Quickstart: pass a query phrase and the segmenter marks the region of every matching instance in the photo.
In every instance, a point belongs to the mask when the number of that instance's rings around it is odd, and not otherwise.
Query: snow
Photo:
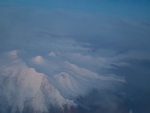
[[[32,107],[33,108],[35,112],[47,112],[49,108],[49,105],[52,105],[60,108],[63,109],[63,105],[72,106],[76,106],[76,104],[71,100],[66,99],[62,96],[58,90],[54,88],[52,84],[47,80],[47,76],[45,74],[36,72],[37,71],[33,68],[29,68],[22,60],[15,60],[17,61],[12,60],[12,62],[9,62],[4,65],[0,66],[0,70],[1,74],[0,76],[2,79],[0,83],[1,84],[0,91],[1,93],[0,98],[4,98],[6,103],[8,102],[8,106],[5,106],[7,107],[3,109],[7,109],[10,106],[14,107],[13,108],[11,111],[11,113],[15,113],[18,109],[21,113],[25,107],[28,106]],[[37,61],[41,61],[41,57],[37,57],[35,58]],[[0,104],[4,104],[2,103],[0,103]]]

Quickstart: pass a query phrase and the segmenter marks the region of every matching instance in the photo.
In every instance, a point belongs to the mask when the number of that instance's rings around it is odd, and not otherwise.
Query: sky
[[[150,1],[146,0],[138,0],[134,1],[122,0],[75,0],[77,1],[69,0],[59,0],[53,1],[46,0],[42,1],[38,0],[21,0],[23,1],[15,0],[0,0],[0,64],[1,79],[3,79],[3,72],[6,76],[8,73],[4,71],[6,67],[10,67],[9,69],[14,70],[18,68],[11,68],[11,66],[22,65],[23,67],[33,68],[36,72],[45,74],[55,89],[56,88],[63,98],[72,100],[81,106],[75,113],[82,113],[83,111],[88,113],[96,113],[100,112],[107,113],[150,113],[150,97],[149,99],[150,91],[150,56]],[[59,77],[60,75],[69,77],[67,81],[72,80],[73,86],[68,81],[65,85],[62,81],[64,79]],[[89,109],[86,111],[83,110],[82,107]],[[100,79],[101,80],[95,83],[96,79]],[[78,97],[78,95],[84,96],[84,98]],[[6,89],[10,94],[10,89]],[[0,110],[2,105],[0,101]],[[79,87],[77,90],[74,86]],[[90,106],[98,106],[93,108]],[[12,64],[17,61],[17,64]],[[88,99],[92,100],[89,103]],[[111,111],[107,110],[106,108],[110,109]],[[90,109],[94,111],[88,111]],[[19,90],[14,88],[14,90]]]

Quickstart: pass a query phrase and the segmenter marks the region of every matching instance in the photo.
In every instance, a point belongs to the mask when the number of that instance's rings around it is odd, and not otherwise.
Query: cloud
[[[49,56],[54,57],[56,56],[54,52],[52,52],[48,54]]]
[[[128,103],[131,103],[131,105],[129,105],[129,108],[133,110],[131,111],[137,113],[141,112],[145,112],[148,113],[149,111],[149,102],[150,98],[148,96],[150,93],[150,81],[149,83],[150,76],[149,78],[150,70],[149,72],[150,64],[150,60],[148,59],[127,59],[123,61],[125,61],[129,64],[127,65],[118,66],[120,65],[115,65],[113,66],[117,68],[115,69],[110,70],[117,75],[120,76],[124,76],[125,79],[127,83],[126,85],[127,89],[125,89],[129,97]]]
[[[12,50],[14,51],[7,52],[6,55],[11,58],[17,58],[18,56],[19,51],[17,50]]]
[[[43,57],[39,56],[37,56],[31,60],[33,61],[33,62],[37,64],[44,64],[45,63]]]

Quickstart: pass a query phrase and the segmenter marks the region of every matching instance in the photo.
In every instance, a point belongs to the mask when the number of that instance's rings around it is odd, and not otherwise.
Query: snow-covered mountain
[[[0,67],[0,80],[1,78],[0,85],[0,106],[3,106],[3,108],[1,109],[3,113],[7,112],[8,109],[11,109],[10,113],[15,113],[17,112],[22,113],[25,109],[25,108],[29,107],[33,109],[32,112],[37,112],[41,113],[44,112],[48,112],[50,106],[54,106],[59,108],[63,110],[63,106],[68,106],[68,107],[72,106],[76,107],[76,104],[71,100],[65,99],[60,93],[50,82],[45,74],[36,72],[34,68],[29,68],[22,60],[14,58],[10,59],[8,58],[9,62],[3,64],[2,61]]]
[[[48,112],[53,113],[50,108],[55,108],[61,110],[62,112],[66,109],[75,108],[80,105],[76,100],[78,97],[87,95],[89,91],[93,88],[101,89],[111,87],[114,81],[117,82],[122,82],[122,80],[115,79],[110,77],[104,77],[97,74],[87,69],[76,66],[78,65],[73,64],[68,61],[61,61],[57,64],[56,62],[51,60],[47,60],[40,56],[35,57],[30,60],[33,67],[29,67],[23,60],[18,57],[18,51],[14,51],[8,52],[2,55],[1,54],[0,67],[0,104],[1,110],[0,112],[5,113],[23,113],[27,112],[32,113],[46,113]],[[47,74],[36,71],[36,67],[46,70]]]

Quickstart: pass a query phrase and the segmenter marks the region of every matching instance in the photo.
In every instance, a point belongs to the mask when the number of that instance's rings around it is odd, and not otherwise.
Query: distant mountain
[[[0,111],[3,113],[5,113],[9,111],[10,113],[14,113],[18,112],[21,113],[24,111],[26,111],[26,108],[30,108],[32,112],[32,113],[36,112],[35,113],[39,112],[40,113],[45,112],[49,112],[50,106],[58,108],[62,110],[64,109],[64,106],[67,106],[68,108],[72,106],[76,107],[76,104],[71,100],[65,99],[55,87],[54,89],[54,87],[43,73],[39,73],[34,70],[36,69],[30,68],[21,60],[15,59],[12,60],[12,62],[9,58],[9,62],[6,64],[2,64],[0,68],[0,80],[1,78],[0,85]]]
[[[109,89],[113,90],[115,84],[120,84],[124,83],[124,81],[116,79],[109,77],[104,77],[97,74],[87,69],[79,67],[78,66],[67,61],[61,61],[58,65],[53,61],[49,61],[40,56],[38,56],[32,59],[32,64],[35,68],[29,66],[21,59],[17,56],[18,51],[12,51],[0,56],[1,57],[0,64],[0,113],[62,113],[69,113],[71,112],[78,113],[81,107],[83,109],[86,111],[90,111],[90,106],[82,101],[84,99],[78,99],[82,97],[88,99],[87,98],[93,88],[99,90],[103,89],[107,90]],[[46,71],[49,70],[49,73],[46,74],[36,71],[37,66],[42,69],[42,66]],[[52,66],[52,71],[51,69]],[[92,99],[92,94],[91,97]]]

